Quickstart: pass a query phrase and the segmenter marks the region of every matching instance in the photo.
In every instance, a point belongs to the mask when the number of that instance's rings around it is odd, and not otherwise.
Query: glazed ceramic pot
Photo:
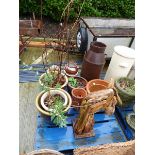
[[[82,88],[86,89],[87,81],[85,78],[78,76],[76,76],[73,78],[77,80],[77,87],[75,88]],[[76,87],[74,87],[69,83],[69,77],[68,80],[68,90],[71,94],[72,89]]]
[[[49,91],[44,93],[41,98],[41,106],[47,111],[53,111],[53,109],[48,107],[45,103],[45,99],[46,99],[48,95],[54,96],[55,95],[60,95],[63,99],[64,101],[63,106],[65,107],[66,106],[68,101],[67,96],[63,91],[60,90],[62,89],[53,89]]]
[[[100,42],[95,41],[90,44],[90,48],[84,56],[84,59],[82,65],[81,76],[88,80],[89,81],[93,79],[99,79],[100,75],[101,72],[103,68],[106,61],[105,60],[105,56],[104,52],[106,48],[106,45],[105,44]]]
[[[42,107],[41,102],[41,98],[44,93],[44,91],[43,91],[39,93],[36,98],[35,103],[37,110],[43,115],[47,116],[51,116],[49,111],[47,111]],[[69,93],[66,91],[62,89],[60,90],[63,91],[67,96],[68,100],[67,104],[64,108],[64,112],[67,112],[71,106],[72,102],[72,99]],[[51,90],[53,90],[52,88]]]
[[[94,92],[97,91],[102,90],[107,88],[109,84],[109,82],[104,80],[99,79],[95,79],[90,81],[89,81],[86,86],[86,89],[88,93]]]
[[[68,79],[66,75],[62,73],[60,74],[64,77],[65,81],[63,85],[62,84],[60,88],[65,89],[65,87],[66,87],[68,83]],[[43,82],[42,81],[42,80],[46,74],[47,73],[43,73],[40,77],[39,80],[39,84],[42,86],[44,86]],[[45,86],[47,88],[51,88],[49,86]]]
[[[73,101],[73,105],[79,106],[79,104],[80,106],[82,101],[87,95],[87,93],[85,89],[81,88],[76,88],[72,89],[72,93],[71,91]]]
[[[65,64],[64,70],[65,74],[69,77],[73,77],[78,75],[78,69],[79,67],[74,63],[70,63],[66,65]]]

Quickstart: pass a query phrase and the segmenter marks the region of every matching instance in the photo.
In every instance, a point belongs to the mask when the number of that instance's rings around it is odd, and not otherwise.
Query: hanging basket
[[[119,106],[125,107],[128,106],[134,101],[135,97],[135,90],[134,86],[135,88],[134,84],[135,86],[135,81],[127,78],[125,77],[121,78],[119,78],[119,79],[115,81],[115,86],[118,91],[118,95],[119,95],[121,99],[123,104]],[[121,85],[123,85],[123,83],[128,85],[126,87]]]
[[[123,142],[117,143],[107,144],[98,146],[88,147],[79,148],[74,150],[74,155],[135,155],[135,142],[134,140],[132,141]]]
[[[36,150],[26,154],[27,155],[65,155],[55,150],[47,149],[42,149],[40,150]]]

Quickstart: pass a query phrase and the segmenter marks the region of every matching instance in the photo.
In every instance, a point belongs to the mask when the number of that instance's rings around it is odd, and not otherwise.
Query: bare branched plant
[[[68,4],[66,6],[63,11],[60,19],[60,23],[58,29],[58,31],[53,35],[49,35],[45,29],[43,32],[45,34],[44,38],[45,46],[42,53],[42,60],[43,64],[46,74],[47,77],[49,77],[47,70],[49,69],[47,58],[47,49],[53,49],[53,51],[57,51],[57,55],[58,55],[57,59],[59,70],[56,70],[58,72],[56,77],[52,80],[56,81],[53,83],[55,84],[59,83],[62,76],[61,71],[62,73],[62,68],[63,62],[65,62],[67,56],[67,61],[69,65],[69,51],[72,47],[73,44],[72,43],[73,35],[71,38],[71,33],[75,27],[79,22],[79,18],[84,4],[85,2],[85,0],[82,1],[82,6],[81,4],[80,10],[78,14],[78,16],[76,20],[73,24],[73,25],[70,30],[68,26],[69,15],[70,17],[70,11],[72,7],[73,3],[74,5],[74,0],[69,0]],[[46,39],[46,38],[48,35],[50,39],[48,42]],[[58,40],[53,40],[56,38]],[[54,73],[56,71],[54,70],[53,70]]]

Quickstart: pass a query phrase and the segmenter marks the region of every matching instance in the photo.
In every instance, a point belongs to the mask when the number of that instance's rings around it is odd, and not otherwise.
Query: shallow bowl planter
[[[89,81],[86,86],[86,89],[88,93],[89,93],[101,90],[106,89],[108,87],[109,83],[108,81],[99,79],[96,79]]]
[[[78,82],[78,86],[76,88],[84,88],[85,89],[88,82],[87,81],[85,78],[79,76],[75,76],[74,79],[76,79]],[[73,88],[74,88],[76,87],[71,86],[71,85],[68,81],[68,88],[70,92],[71,92]],[[79,86],[79,84],[80,84],[80,85]]]
[[[51,108],[50,110],[45,104],[45,100],[46,98],[49,94],[50,92],[50,95],[54,95],[58,94],[59,95],[64,99],[64,103],[63,106],[65,107],[67,105],[68,99],[66,94],[62,91],[61,92],[61,88],[60,90],[58,89],[53,89],[48,92],[46,92],[42,95],[41,100],[41,104],[43,108],[47,111],[51,111],[54,109]]]
[[[76,105],[80,105],[82,101],[87,95],[87,93],[85,89],[81,88],[73,88],[71,94],[72,94],[73,104]]]
[[[40,113],[47,116],[51,116],[49,111],[44,110],[44,109],[41,105],[41,98],[44,93],[44,91],[43,91],[39,93],[36,98],[35,103],[36,107]],[[68,101],[68,102],[65,108],[64,107],[64,112],[67,112],[71,106],[72,102],[72,99],[69,93],[62,89],[60,90],[62,91],[67,95]]]
[[[134,80],[129,79],[125,77],[121,78],[120,78],[115,81],[115,86],[118,92],[118,94],[120,97],[122,101],[122,105],[120,105],[118,106],[126,107],[130,105],[134,101],[135,97],[135,91],[131,92],[128,92],[120,86],[120,82],[118,81],[122,80],[126,80],[133,84],[134,86]]]
[[[68,83],[68,79],[66,75],[62,73],[61,72],[61,76],[62,74],[65,80],[64,84],[63,85],[62,84],[60,88],[62,89],[66,87]],[[44,85],[42,81],[42,80],[46,74],[47,73],[43,73],[40,77],[39,80],[39,84],[42,86],[44,86]],[[47,88],[51,88],[52,87],[45,86]]]

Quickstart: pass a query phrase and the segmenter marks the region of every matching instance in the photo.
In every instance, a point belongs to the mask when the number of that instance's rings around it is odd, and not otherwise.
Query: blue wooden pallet
[[[33,64],[29,65],[19,65],[19,81],[20,83],[33,82],[38,82],[38,80],[41,74],[45,73],[44,64],[43,66],[43,64]],[[53,65],[59,65],[59,63],[53,63],[55,64],[51,64],[45,65],[47,67],[49,67]],[[76,61],[77,66],[78,65],[82,64],[82,62],[80,61]],[[64,65],[68,63],[66,62],[65,61],[62,65],[64,66]]]
[[[133,104],[135,103],[133,103],[129,106],[124,108],[120,107],[117,107],[116,105],[115,114],[116,118],[117,118],[120,125],[128,141],[129,140],[135,139],[135,130],[132,129],[128,124],[126,120],[127,113],[128,114],[132,112],[133,112]]]
[[[115,116],[115,115],[108,116],[102,111],[95,114],[95,123],[94,128],[95,136],[93,137],[79,139],[75,139],[74,137],[72,124],[73,120],[77,117],[78,114],[76,110],[72,109],[70,109],[67,114],[68,116],[67,123],[67,127],[65,128],[60,128],[56,126],[51,122],[50,117],[44,116],[43,116],[39,113],[37,117],[37,125],[35,143],[35,149],[46,149],[44,148],[53,149],[62,152],[66,154],[72,154],[73,150],[73,149],[78,148],[84,146],[94,146],[102,144],[118,142],[122,142],[126,141],[126,138]]]
[[[30,65],[20,65],[19,68],[20,66],[19,75],[19,81],[20,83],[33,82],[38,82],[39,78],[41,74],[45,73],[44,67],[43,64],[34,64]],[[102,72],[100,75],[100,78],[103,79],[104,79],[105,73],[106,72]],[[83,63],[80,61],[75,62],[78,64],[76,65],[80,65]],[[48,65],[44,65],[48,67],[53,65],[54,64],[50,64]],[[55,65],[58,65],[58,63],[55,63]],[[63,67],[65,64],[67,63],[63,63]],[[79,70],[79,75],[80,73],[80,68]]]

